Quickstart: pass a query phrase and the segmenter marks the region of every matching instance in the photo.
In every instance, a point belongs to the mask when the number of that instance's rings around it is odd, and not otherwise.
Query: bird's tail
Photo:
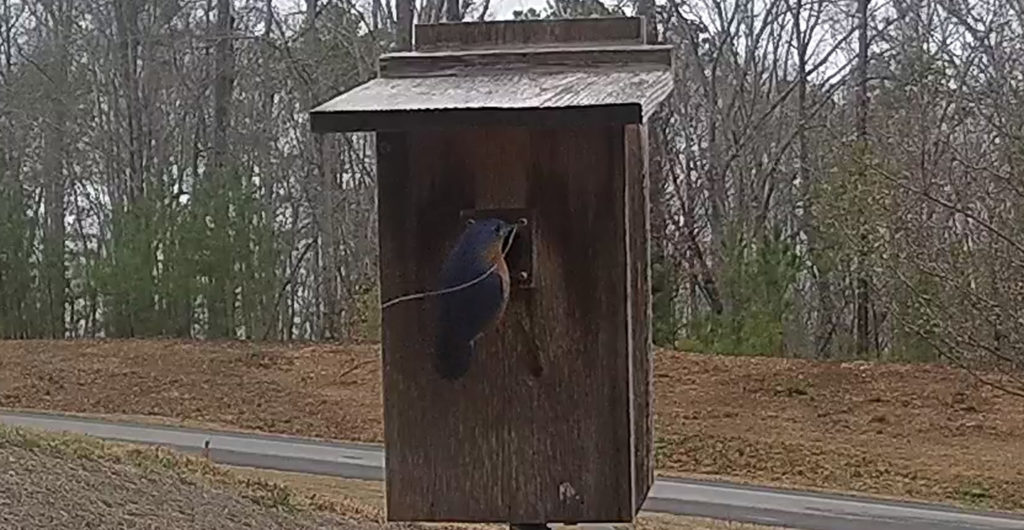
[[[456,339],[446,334],[442,334],[437,341],[435,356],[435,368],[442,379],[449,380],[459,379],[468,372],[474,352],[474,343]]]

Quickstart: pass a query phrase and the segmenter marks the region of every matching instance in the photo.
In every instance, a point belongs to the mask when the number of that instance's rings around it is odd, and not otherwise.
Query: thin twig
[[[446,294],[458,291],[469,287],[483,280],[496,270],[497,266],[495,262],[489,269],[479,276],[472,280],[456,286],[444,289],[432,291],[410,294],[393,299],[381,305],[382,310],[401,302],[408,301]],[[513,225],[512,231],[509,237],[508,242],[502,253],[502,260],[510,249],[516,232],[517,225]]]

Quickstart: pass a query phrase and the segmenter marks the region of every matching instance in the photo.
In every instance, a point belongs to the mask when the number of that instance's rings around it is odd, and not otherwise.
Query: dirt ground
[[[655,364],[656,453],[659,473],[708,477],[816,489],[863,492],[884,496],[942,501],[1024,511],[1024,400],[1001,393],[956,370],[939,366],[816,362],[780,359],[707,356],[658,351]],[[0,341],[0,407],[146,416],[200,424],[360,441],[382,440],[379,351],[375,345],[261,344],[226,342],[128,340],[124,341]]]

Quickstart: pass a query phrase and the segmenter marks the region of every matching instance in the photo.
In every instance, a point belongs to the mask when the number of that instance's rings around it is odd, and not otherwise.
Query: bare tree
[[[397,24],[397,32],[395,49],[398,51],[412,51],[413,25],[413,0],[396,0]]]
[[[868,46],[869,37],[868,8],[869,0],[858,0],[857,7],[858,35],[856,108],[856,140],[861,157],[866,156],[868,148]],[[858,266],[858,275],[856,281],[856,296],[855,313],[857,342],[857,352],[861,355],[865,355],[872,349],[871,300],[870,288],[871,283],[866,270],[867,250],[862,249]],[[861,179],[865,176],[863,170],[855,177]],[[861,243],[866,247],[866,241]]]
[[[459,0],[446,0],[445,8],[446,10],[445,15],[448,22],[457,22],[462,20],[463,14],[462,7],[460,4]]]
[[[67,101],[70,75],[69,43],[73,20],[70,3],[63,0],[50,0],[40,5],[48,32],[48,47],[46,75],[51,86],[49,93],[51,111],[47,117],[44,138],[43,170],[45,186],[44,199],[45,216],[43,254],[46,301],[47,335],[53,338],[63,338],[65,334],[65,314],[67,302],[67,281],[65,257],[65,243],[66,229],[64,221],[66,201],[67,169],[67,139],[66,134],[69,117]]]
[[[231,125],[231,102],[235,83],[233,40],[232,34],[234,23],[232,0],[217,0],[214,39],[213,121],[211,135],[212,189],[217,193],[225,193],[234,167],[229,146],[229,137]],[[234,335],[234,286],[225,274],[212,274],[207,299],[207,312],[209,320],[209,334],[213,337],[226,337]],[[228,202],[218,200],[213,221],[222,236],[226,236],[224,231],[229,223]],[[226,263],[219,264],[212,265],[230,266]]]

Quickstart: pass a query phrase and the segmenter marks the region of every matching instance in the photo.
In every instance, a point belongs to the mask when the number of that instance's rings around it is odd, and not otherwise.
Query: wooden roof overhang
[[[586,124],[626,124],[642,122],[672,90],[672,46],[643,44],[643,21],[630,17],[552,21],[438,24],[416,26],[417,51],[385,54],[379,58],[378,77],[328,101],[310,111],[311,129],[318,133],[500,125],[516,125],[541,127]]]

